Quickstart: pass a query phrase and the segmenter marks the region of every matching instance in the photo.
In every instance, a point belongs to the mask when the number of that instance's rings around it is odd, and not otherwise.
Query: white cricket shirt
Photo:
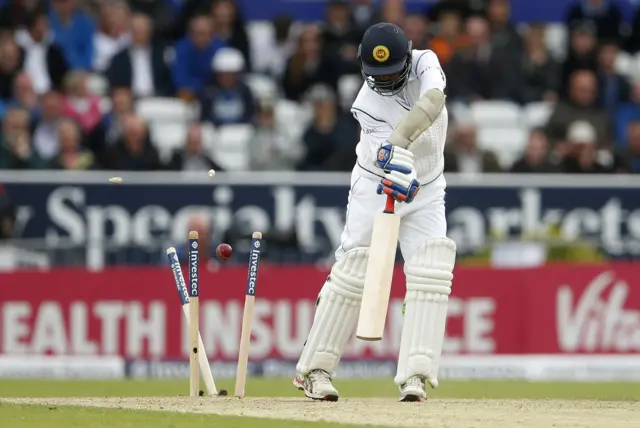
[[[356,148],[359,166],[373,175],[382,177],[385,173],[374,165],[377,155],[378,147],[387,140],[404,115],[413,107],[415,103],[426,91],[436,88],[444,91],[446,84],[446,78],[436,55],[432,50],[412,50],[412,67],[407,84],[400,93],[393,96],[382,96],[371,89],[364,83],[353,104],[351,111],[361,127],[360,140]],[[444,152],[448,123],[448,113],[445,105],[439,116],[429,128],[411,144],[410,149],[414,154],[417,177],[421,184],[427,184],[434,180],[444,171]]]

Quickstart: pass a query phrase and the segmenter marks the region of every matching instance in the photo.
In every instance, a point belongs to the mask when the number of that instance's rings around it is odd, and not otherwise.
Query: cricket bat
[[[398,239],[400,219],[395,213],[395,202],[392,196],[387,196],[384,212],[376,214],[374,221],[372,236],[365,278],[362,302],[356,332],[357,338],[367,341],[378,341],[382,339],[386,321]]]

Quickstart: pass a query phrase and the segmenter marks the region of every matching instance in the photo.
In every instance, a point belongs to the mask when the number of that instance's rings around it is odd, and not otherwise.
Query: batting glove
[[[416,196],[420,188],[420,183],[415,178],[415,173],[407,175],[392,171],[391,173],[385,174],[385,178],[382,178],[377,190],[377,194],[385,194],[393,197],[396,201],[400,202],[411,203]]]
[[[384,143],[379,147],[375,163],[375,165],[383,170],[387,173],[394,171],[404,174],[410,174],[415,171],[414,158],[413,153],[407,150],[389,143]]]

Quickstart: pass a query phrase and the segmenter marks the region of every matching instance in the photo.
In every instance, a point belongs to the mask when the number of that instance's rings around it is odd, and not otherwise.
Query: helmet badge
[[[373,58],[377,61],[381,63],[387,61],[389,57],[389,49],[385,46],[381,45],[377,45],[373,50]]]

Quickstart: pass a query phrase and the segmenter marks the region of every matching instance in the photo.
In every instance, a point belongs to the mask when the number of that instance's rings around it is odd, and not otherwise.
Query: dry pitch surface
[[[135,397],[113,398],[0,398],[0,403],[28,404],[56,406],[74,406],[151,411],[163,411],[294,420],[303,421],[321,421],[348,424],[360,424],[395,427],[433,427],[443,428],[506,427],[533,428],[556,427],[591,428],[618,428],[637,427],[640,416],[639,402],[616,401],[562,400],[496,400],[474,399],[432,399],[425,403],[398,403],[390,399],[369,398],[365,399],[342,399],[338,403],[316,402],[300,398],[246,398],[242,400],[235,398],[194,399],[182,397]]]

